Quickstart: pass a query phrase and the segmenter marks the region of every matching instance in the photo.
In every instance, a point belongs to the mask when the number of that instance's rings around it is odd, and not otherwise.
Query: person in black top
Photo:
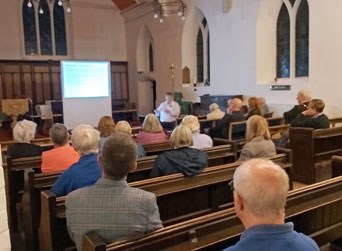
[[[286,124],[289,124],[298,116],[304,111],[307,110],[309,103],[311,99],[311,96],[309,92],[305,90],[300,90],[297,95],[297,99],[298,105],[296,105],[290,110],[284,113],[283,115]]]
[[[328,118],[323,112],[325,106],[324,102],[320,99],[312,99],[310,102],[308,109],[304,111],[292,121],[291,126],[296,127],[308,127],[316,129],[325,129],[330,127],[330,122]]]
[[[190,130],[187,126],[181,125],[175,128],[171,135],[170,141],[174,148],[174,150],[167,151],[159,155],[156,160],[151,171],[150,178],[162,176],[178,173],[181,173],[185,176],[194,176],[201,172],[208,164],[208,158],[206,154],[200,150],[190,147],[193,145],[193,141],[192,134]]]
[[[215,137],[220,138],[227,139],[228,137],[228,129],[231,122],[237,122],[244,121],[245,117],[241,112],[242,101],[238,98],[234,98],[229,102],[229,106],[227,110],[227,113],[221,120],[217,121],[216,125],[215,127],[210,129],[208,134],[213,138]]]
[[[9,146],[7,150],[7,156],[8,156],[12,158],[20,158],[36,156],[40,156],[42,152],[41,146],[33,144],[30,142],[35,138],[36,130],[37,125],[34,122],[26,120],[22,120],[22,121],[17,122],[13,130],[13,136],[15,143],[10,145]]]

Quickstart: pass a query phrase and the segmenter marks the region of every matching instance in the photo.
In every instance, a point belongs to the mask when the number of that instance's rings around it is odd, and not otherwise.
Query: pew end
[[[106,249],[106,244],[99,235],[94,232],[89,232],[83,236],[82,249],[84,251],[105,251]]]
[[[331,164],[332,168],[332,178],[340,176],[342,176],[342,156],[338,156],[334,155],[332,158]]]

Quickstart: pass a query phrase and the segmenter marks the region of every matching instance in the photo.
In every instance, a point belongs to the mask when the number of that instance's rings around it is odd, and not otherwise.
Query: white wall
[[[182,51],[182,36],[188,36],[183,31],[184,24],[177,16],[168,18],[161,24],[152,17],[151,8],[142,5],[122,13],[125,19],[128,56],[130,71],[130,87],[132,100],[137,100],[135,55],[129,52],[136,49],[136,36],[141,26],[146,25],[150,29],[155,45],[156,71],[153,76],[157,82],[157,94],[159,103],[163,98],[164,92],[170,88],[170,77],[169,66],[171,62],[175,65],[175,89],[183,92],[186,100],[199,101],[198,96],[207,93],[214,95],[233,94],[242,94],[246,96],[264,96],[271,107],[279,114],[292,106],[296,101],[296,94],[301,89],[310,89],[314,97],[321,98],[326,102],[326,113],[330,116],[342,116],[342,108],[340,74],[342,70],[342,32],[340,31],[342,4],[341,0],[325,0],[323,4],[321,0],[309,0],[310,20],[310,45],[309,78],[297,78],[285,80],[278,80],[278,83],[291,84],[291,91],[270,91],[269,88],[273,78],[267,75],[262,82],[258,76],[260,63],[257,59],[258,37],[260,40],[260,33],[265,36],[272,35],[258,28],[260,8],[268,2],[277,0],[234,0],[232,9],[228,14],[222,12],[222,0],[195,0],[187,2],[189,12],[196,6],[201,10],[207,19],[210,31],[211,73],[211,87],[198,87],[196,92],[191,88],[183,88],[181,84],[182,53],[189,53]],[[270,8],[263,15],[268,13],[269,22],[271,22],[274,9]],[[269,67],[275,67],[269,59],[265,59],[262,63]],[[276,25],[276,18],[273,24]]]
[[[66,59],[76,59],[123,61],[127,60],[124,22],[120,12],[111,0],[73,0],[71,3],[72,12],[69,14],[65,12],[69,55]],[[28,56],[24,54],[24,46],[21,13],[22,0],[1,0],[0,17],[0,59],[34,59],[38,60],[51,59],[60,59],[61,57],[54,58],[50,56],[41,57]]]

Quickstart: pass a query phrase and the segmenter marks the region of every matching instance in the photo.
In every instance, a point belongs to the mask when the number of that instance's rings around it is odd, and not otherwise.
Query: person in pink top
[[[145,118],[142,127],[142,131],[138,133],[136,137],[136,141],[141,144],[147,144],[154,143],[163,142],[168,140],[162,126],[161,125],[156,115],[152,114],[148,114]]]
[[[56,123],[50,130],[50,136],[55,146],[55,148],[51,150],[42,153],[42,162],[41,169],[42,173],[60,172],[65,170],[73,164],[79,160],[79,153],[75,151],[75,149],[69,145],[69,134],[67,128],[62,124]]]

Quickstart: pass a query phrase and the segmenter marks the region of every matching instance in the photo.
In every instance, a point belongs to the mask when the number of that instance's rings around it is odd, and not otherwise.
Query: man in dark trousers
[[[234,98],[229,102],[229,106],[227,110],[227,113],[221,120],[217,121],[216,127],[209,129],[209,134],[213,139],[214,137],[226,139],[228,138],[228,129],[231,122],[235,122],[244,121],[245,119],[244,115],[241,112],[242,101],[238,98]]]
[[[290,124],[294,119],[304,111],[307,110],[311,97],[309,92],[306,90],[300,90],[297,95],[297,99],[298,105],[296,105],[290,110],[284,113],[283,115],[286,124]]]

